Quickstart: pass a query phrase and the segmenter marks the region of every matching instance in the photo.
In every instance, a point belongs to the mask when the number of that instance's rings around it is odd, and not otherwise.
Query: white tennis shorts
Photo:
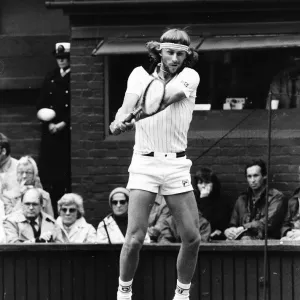
[[[145,156],[138,154],[133,154],[131,164],[129,167],[129,180],[127,185],[127,189],[136,189],[149,191],[155,193],[159,193],[162,195],[172,195],[194,190],[191,183],[190,169],[193,162],[185,157],[178,157],[180,158],[172,157],[155,157]]]

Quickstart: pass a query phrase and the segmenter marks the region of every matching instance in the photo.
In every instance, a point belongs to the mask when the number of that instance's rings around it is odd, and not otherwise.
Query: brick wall
[[[8,136],[11,142],[12,153],[12,157],[19,158],[24,155],[32,155],[36,160],[38,156],[38,150],[40,139],[40,127],[36,115],[35,101],[39,94],[39,90],[35,90],[31,91],[27,90],[14,90],[9,91],[0,91],[0,99],[1,103],[0,108],[0,132],[1,132]]]
[[[222,192],[224,199],[230,203],[234,202],[240,192],[244,191],[247,187],[246,179],[244,175],[244,169],[246,164],[253,159],[262,158],[267,162],[267,150],[268,146],[267,139],[263,138],[254,139],[248,138],[227,138],[222,141],[204,156],[198,160],[194,161],[192,172],[194,174],[198,167],[202,166],[211,167],[217,173],[222,185]],[[283,192],[287,198],[291,196],[292,192],[299,186],[298,167],[300,164],[299,148],[300,138],[273,139],[272,144],[270,166],[270,187],[276,188]],[[202,140],[202,146],[197,145],[197,140],[191,140],[189,144],[188,152],[190,159],[195,160],[201,152],[205,150],[213,144],[214,140]]]
[[[125,186],[128,178],[128,167],[130,163],[134,138],[132,133],[117,137],[105,137],[104,98],[104,60],[102,56],[92,57],[91,53],[98,42],[93,39],[74,39],[72,43],[72,54],[71,58],[72,70],[71,88],[72,92],[72,173],[73,191],[84,195],[87,219],[95,225],[110,211],[107,201],[109,192],[117,186]],[[267,125],[266,114],[263,110],[247,122],[243,128],[237,128],[234,134],[222,140],[204,156],[193,163],[192,174],[199,166],[209,166],[218,174],[222,184],[222,194],[225,201],[232,204],[240,193],[247,187],[244,175],[244,166],[251,159],[259,157],[267,160],[267,145],[266,130],[262,135],[260,130],[263,122],[265,131]],[[300,145],[299,133],[291,134],[294,129],[300,128],[299,124],[287,112],[283,112],[279,115],[273,115],[277,134],[281,129],[285,130],[283,134],[277,135],[272,141],[271,177],[271,186],[276,187],[289,197],[294,189],[298,186],[298,172]],[[228,117],[212,115],[211,129],[204,126],[201,122],[206,122],[211,118],[206,115],[199,116],[195,114],[191,128],[192,132],[189,142],[188,157],[193,160],[217,141],[231,125],[237,123],[236,119],[240,118],[238,113],[234,116]],[[284,135],[287,131],[291,137]],[[220,132],[214,133],[218,127]],[[278,119],[283,121],[275,123]],[[198,130],[196,125],[199,120]]]
[[[72,159],[72,187],[74,192],[78,192],[84,196],[87,215],[89,219],[93,219],[103,211],[104,187],[109,179],[105,176],[105,166],[104,159],[106,151],[102,145],[104,137],[104,102],[103,61],[100,57],[95,58],[90,55],[95,45],[95,40],[88,40],[80,41],[72,40],[71,66],[72,70],[71,78],[72,114],[72,149],[71,153]]]
[[[71,61],[72,67],[71,81],[72,95],[72,173],[73,191],[84,195],[87,219],[95,225],[110,211],[107,201],[109,191],[118,186],[125,186],[128,178],[127,170],[131,159],[133,143],[133,134],[116,137],[105,137],[104,119],[104,61],[102,57],[94,57],[90,55],[96,44],[97,40],[73,40]],[[237,128],[234,134],[230,135],[221,141],[205,155],[194,162],[192,169],[192,174],[200,166],[212,167],[218,175],[221,181],[223,198],[230,203],[234,202],[238,194],[246,188],[244,173],[244,167],[248,160],[257,157],[267,158],[267,140],[265,136],[256,136],[253,129],[254,125],[261,126],[263,116],[259,115],[244,126],[244,130],[250,129],[242,134],[241,128]],[[0,131],[8,135],[12,143],[13,156],[17,158],[26,154],[30,154],[37,158],[40,138],[40,127],[36,118],[35,101],[39,91],[29,92],[1,92],[0,120],[1,124]],[[300,163],[300,140],[298,131],[297,110],[292,113],[284,112],[279,115],[275,115],[276,120],[283,120],[275,126],[276,132],[286,132],[272,139],[271,180],[271,186],[276,187],[285,193],[287,198],[298,185],[298,167]],[[191,127],[191,136],[189,140],[188,157],[193,160],[212,145],[235,123],[240,111],[229,117],[224,116],[225,112],[210,112],[210,115],[195,115]],[[204,126],[209,119],[214,119],[210,126]],[[204,123],[199,124],[200,120]],[[219,128],[220,132],[215,131]]]

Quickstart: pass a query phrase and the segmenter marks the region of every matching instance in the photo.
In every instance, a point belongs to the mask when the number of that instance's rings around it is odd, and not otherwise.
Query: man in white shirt
[[[163,195],[180,231],[182,242],[177,261],[177,269],[178,277],[174,300],[189,299],[189,291],[196,264],[200,242],[198,211],[191,184],[190,169],[192,162],[184,156],[187,145],[187,134],[192,117],[197,87],[200,81],[198,73],[189,67],[194,65],[197,60],[197,53],[190,46],[190,38],[184,30],[172,29],[165,32],[161,37],[159,42],[147,42],[147,48],[154,62],[153,67],[148,74],[142,67],[135,68],[129,77],[123,104],[110,127],[113,135],[131,129],[135,124],[136,130],[134,152],[129,171],[130,175],[127,187],[130,191],[128,227],[120,258],[120,271],[119,286],[117,296],[117,300],[131,299],[132,291],[131,286],[138,263],[140,250],[147,232],[149,214],[155,200],[157,192]],[[153,76],[162,79],[166,85],[166,91],[159,113],[152,116],[134,120],[129,123],[124,121],[139,101],[149,80],[149,73]]]
[[[3,185],[5,181],[6,185],[5,189],[11,189],[18,185],[16,172],[18,160],[16,159],[11,157],[10,152],[11,154],[11,148],[10,143],[8,139],[4,134],[0,133],[0,195],[4,189]]]

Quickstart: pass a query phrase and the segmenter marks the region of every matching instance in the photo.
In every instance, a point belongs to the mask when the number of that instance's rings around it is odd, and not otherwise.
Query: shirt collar
[[[257,202],[261,199],[263,195],[265,195],[266,190],[266,186],[265,185],[261,192],[257,195],[255,196],[252,189],[250,187],[249,189],[252,200],[256,203]]]
[[[36,225],[40,226],[42,215],[39,215],[35,220],[34,218],[35,225],[38,224]],[[29,224],[30,224],[30,220],[28,219],[26,219]]]
[[[84,227],[86,223],[85,219],[83,218],[85,217],[82,217],[78,219],[69,227],[69,232],[72,228],[77,227]],[[62,222],[62,218],[59,216],[56,221],[57,224],[63,229],[65,228]]]
[[[159,63],[156,67],[153,73],[152,72],[152,76],[156,78],[161,79],[158,74],[158,71],[160,67],[161,63]],[[165,84],[167,84],[172,81],[177,77],[179,73],[176,73],[175,75],[165,82]]]
[[[65,70],[64,71],[61,67],[60,69],[60,73],[62,77],[63,77],[70,72],[70,68],[69,68]]]
[[[9,156],[7,156],[0,165],[0,173],[2,173],[7,172],[7,171],[10,167],[12,163],[11,157]]]

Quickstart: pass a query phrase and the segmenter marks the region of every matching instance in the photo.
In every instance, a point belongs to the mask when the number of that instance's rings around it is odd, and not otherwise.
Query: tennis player
[[[192,188],[190,172],[191,160],[186,159],[187,135],[192,116],[196,96],[196,92],[200,79],[198,73],[190,67],[197,63],[198,56],[196,52],[190,48],[190,38],[185,30],[175,29],[170,29],[162,35],[159,42],[148,42],[146,46],[154,62],[150,72],[146,72],[143,67],[138,67],[133,70],[128,79],[127,88],[122,106],[118,111],[115,121],[109,126],[113,134],[118,134],[122,131],[130,130],[135,125],[136,129],[135,138],[134,152],[129,170],[129,179],[127,187],[130,191],[128,218],[128,226],[120,257],[120,270],[119,285],[117,295],[118,300],[132,299],[132,283],[138,265],[139,255],[148,228],[148,217],[157,193],[163,195],[174,217],[179,230],[182,242],[177,260],[177,271],[178,277],[174,300],[189,299],[189,290],[196,265],[200,241],[198,211]],[[123,122],[129,113],[136,107],[149,81],[149,73],[166,83],[166,89],[162,105],[158,113],[149,117],[141,116],[130,122]]]

